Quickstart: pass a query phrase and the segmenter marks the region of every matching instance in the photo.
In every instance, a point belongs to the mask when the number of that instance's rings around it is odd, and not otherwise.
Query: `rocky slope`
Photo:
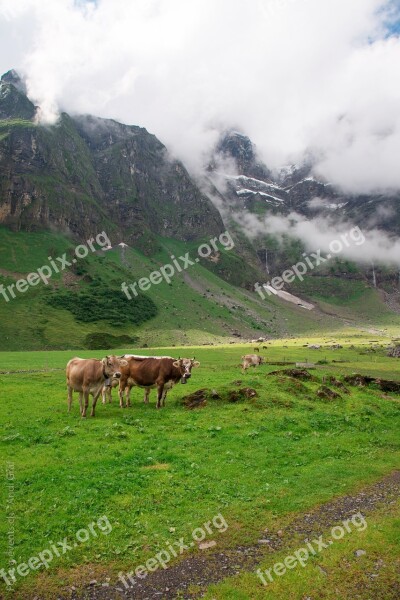
[[[35,121],[36,109],[25,94],[23,83],[15,72],[11,71],[2,77],[0,85],[0,223],[15,229],[31,230],[52,228],[81,237],[89,236],[106,227],[110,234],[131,243],[146,247],[154,234],[186,241],[219,234],[224,228],[220,214],[211,202],[197,187],[182,164],[170,157],[161,142],[143,128],[121,124],[114,121],[85,116],[73,118],[64,113],[57,124],[51,127],[38,126]]]
[[[271,212],[286,215],[293,211],[311,218],[319,216],[348,220],[368,229],[377,227],[394,234],[398,235],[400,222],[400,193],[389,196],[382,195],[354,196],[343,194],[330,183],[315,176],[312,161],[306,161],[300,165],[291,165],[284,167],[277,172],[273,172],[258,159],[256,149],[248,137],[236,131],[229,131],[221,137],[207,171],[213,183],[234,208],[246,209],[259,214]]]

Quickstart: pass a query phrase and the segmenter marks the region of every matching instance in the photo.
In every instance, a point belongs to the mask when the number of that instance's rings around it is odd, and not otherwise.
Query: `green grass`
[[[132,248],[127,249],[124,258],[118,248],[107,253],[89,254],[87,258],[77,263],[74,268],[54,275],[47,286],[41,283],[8,302],[0,295],[0,350],[83,348],[88,335],[102,332],[139,338],[141,345],[158,345],[221,342],[237,331],[250,339],[261,334],[277,336],[291,332],[320,331],[327,328],[341,328],[344,322],[327,315],[306,312],[300,308],[272,298],[262,301],[256,294],[234,286],[210,271],[206,259],[175,276],[169,284],[164,281],[144,294],[157,306],[158,315],[139,326],[129,325],[121,319],[112,318],[112,326],[108,322],[114,311],[113,294],[122,294],[120,286],[123,281],[133,283],[171,261],[170,255],[180,256],[188,252],[195,256],[195,243],[189,244],[159,238],[158,250],[151,258]],[[67,252],[69,256],[74,248],[72,240],[60,235],[46,232],[13,232],[0,226],[0,283],[6,286],[47,264],[49,256],[55,258]],[[94,283],[111,290],[109,297],[105,296],[102,305],[104,319],[91,323],[79,323],[69,311],[59,307],[66,293],[75,302],[77,295],[93,295],[93,304],[97,301],[97,295],[91,288]],[[49,305],[47,300],[50,295],[60,297],[56,307]],[[232,268],[231,262],[221,259],[221,270]],[[230,254],[225,250],[221,256]]]
[[[97,418],[80,419],[76,398],[71,415],[67,413],[64,371],[0,376],[1,404],[1,457],[15,464],[15,498],[13,507],[16,514],[15,561],[23,562],[55,541],[73,537],[76,531],[105,514],[113,526],[112,532],[81,545],[55,561],[47,573],[31,574],[19,584],[18,598],[30,598],[34,590],[46,599],[61,586],[108,576],[114,579],[119,570],[128,571],[150,557],[169,541],[190,536],[191,531],[221,511],[230,527],[219,539],[224,547],[258,540],[260,530],[276,519],[283,519],[376,479],[399,466],[398,426],[400,407],[397,397],[384,399],[378,390],[353,388],[350,395],[329,404],[316,399],[316,391],[324,374],[344,375],[355,371],[396,378],[399,362],[385,357],[383,350],[374,355],[363,354],[369,339],[381,338],[346,332],[344,350],[313,352],[302,347],[308,339],[274,342],[264,354],[272,361],[326,358],[328,363],[315,372],[318,382],[299,384],[287,378],[266,376],[278,367],[264,366],[243,376],[238,366],[241,357],[250,347],[163,348],[158,353],[184,356],[194,355],[201,363],[188,385],[175,387],[169,394],[165,410],[156,411],[154,391],[149,406],[142,403],[142,392],[134,389],[132,409],[120,410],[116,400],[110,405],[98,405]],[[64,367],[72,352],[0,353],[1,369]],[[200,388],[216,389],[223,399],[209,401],[205,408],[189,412],[180,405],[183,396]],[[257,390],[258,398],[233,404],[226,401],[228,391],[237,390],[236,380]],[[103,356],[100,351],[83,351],[79,356]],[[2,541],[8,527],[4,518],[0,520]],[[238,598],[259,597],[247,594],[248,580]],[[221,587],[218,598],[234,598]],[[2,504],[4,508],[6,490],[2,485]],[[327,344],[334,338],[326,337],[318,340]],[[3,547],[0,568],[6,563]]]
[[[309,560],[304,568],[300,565],[280,576],[275,576],[272,582],[266,579],[267,583],[265,588],[254,572],[243,574],[217,585],[213,585],[205,596],[206,600],[263,600],[267,597],[272,600],[302,600],[306,597],[330,600],[336,599],[351,600],[355,598],[379,598],[383,600],[397,600],[399,579],[398,575],[400,564],[400,507],[397,505],[388,510],[378,512],[367,519],[368,528],[362,533],[355,528],[342,539],[337,541],[330,547]],[[270,569],[277,563],[282,563],[286,557],[304,546],[304,540],[299,539],[297,545],[293,545],[289,551],[274,554],[260,566],[262,570]],[[365,555],[357,558],[356,553],[360,549],[364,550]],[[325,541],[329,536],[329,532],[326,532]]]

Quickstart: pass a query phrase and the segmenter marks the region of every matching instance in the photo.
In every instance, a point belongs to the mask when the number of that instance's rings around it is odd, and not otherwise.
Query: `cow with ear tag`
[[[121,368],[127,366],[127,361],[115,356],[107,356],[101,360],[95,359],[83,359],[76,357],[69,361],[66,368],[66,374],[68,393],[68,411],[70,412],[72,404],[73,394],[74,391],[79,392],[80,412],[82,417],[86,417],[90,393],[93,397],[91,414],[94,418],[97,400],[105,383],[114,378],[119,379],[121,376]]]
[[[163,357],[143,357],[132,355],[124,355],[128,363],[128,367],[121,369],[121,375],[119,391],[120,402],[120,406],[124,407],[123,397],[126,392],[125,406],[130,406],[130,389],[134,386],[142,387],[146,389],[145,401],[147,403],[150,389],[157,388],[157,408],[164,406],[167,393],[180,380],[182,384],[186,384],[191,375],[192,368],[200,367],[200,363],[194,359]]]

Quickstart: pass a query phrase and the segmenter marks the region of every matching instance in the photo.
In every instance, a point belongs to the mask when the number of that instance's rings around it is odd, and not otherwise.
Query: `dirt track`
[[[198,586],[204,590],[211,584],[221,581],[227,577],[243,571],[255,570],[264,557],[291,545],[299,535],[305,538],[317,537],[357,512],[367,515],[382,506],[390,506],[396,503],[400,496],[400,471],[396,471],[378,482],[361,490],[357,494],[340,497],[296,518],[286,527],[284,536],[280,537],[277,532],[262,533],[260,537],[268,537],[268,545],[259,544],[245,547],[237,547],[228,551],[193,555],[173,565],[165,570],[161,569],[149,575],[144,580],[134,579],[138,582],[127,590],[122,583],[110,584],[93,583],[82,593],[69,592],[67,596],[60,596],[60,600],[72,599],[79,600],[110,600],[133,599],[141,600],[170,599],[181,598],[188,599],[200,597],[201,593],[194,595],[187,590],[192,586]],[[385,596],[386,600],[400,598],[400,583],[398,590],[391,590],[390,595]],[[383,597],[370,595],[370,598]]]

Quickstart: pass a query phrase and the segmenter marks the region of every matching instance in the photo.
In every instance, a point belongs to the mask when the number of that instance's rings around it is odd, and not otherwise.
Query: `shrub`
[[[157,308],[153,301],[146,296],[140,294],[132,301],[128,300],[121,291],[102,286],[91,285],[86,288],[78,292],[60,292],[50,295],[46,299],[46,303],[55,308],[67,310],[72,313],[77,321],[88,323],[100,321],[105,321],[113,325],[122,325],[131,324],[138,325],[156,316],[157,312]]]

